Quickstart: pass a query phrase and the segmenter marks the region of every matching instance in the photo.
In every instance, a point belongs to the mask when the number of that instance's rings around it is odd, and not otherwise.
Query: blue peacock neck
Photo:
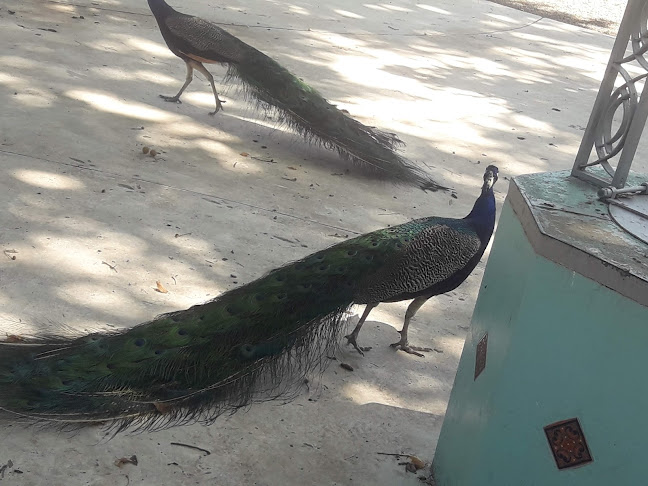
[[[486,181],[482,189],[482,193],[476,201],[470,213],[464,218],[472,222],[482,243],[486,245],[490,239],[494,229],[496,214],[496,205],[493,190],[494,181]]]
[[[156,18],[165,18],[170,14],[174,12],[173,8],[168,5],[164,0],[148,0],[148,3],[151,10]]]

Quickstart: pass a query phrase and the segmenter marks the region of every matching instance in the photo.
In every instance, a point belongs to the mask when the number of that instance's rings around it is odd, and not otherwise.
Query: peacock
[[[31,419],[53,422],[62,426],[109,422],[118,432],[128,427],[156,428],[196,421],[210,423],[224,412],[236,410],[256,401],[294,393],[307,374],[323,369],[329,355],[335,352],[341,340],[347,312],[353,304],[366,304],[368,309],[349,339],[360,351],[355,340],[368,311],[378,303],[415,298],[407,313],[399,347],[408,352],[407,329],[411,317],[428,297],[456,288],[469,275],[481,257],[493,231],[495,219],[494,186],[499,170],[491,165],[485,171],[481,193],[469,215],[462,219],[427,217],[366,234],[345,241],[274,270],[256,280],[186,310],[165,314],[127,330],[95,333],[76,338],[49,336],[34,338],[18,336],[0,344],[0,410]]]
[[[166,101],[179,103],[182,94],[192,80],[194,70],[203,74],[210,83],[215,98],[215,109],[210,116],[223,109],[211,74],[202,63],[220,63],[229,66],[225,81],[236,78],[242,82],[246,94],[256,100],[257,104],[276,111],[280,121],[291,127],[310,142],[314,142],[336,151],[344,159],[350,160],[373,176],[394,182],[415,185],[427,190],[448,189],[428,177],[422,168],[396,152],[404,144],[396,135],[366,126],[347,115],[326,100],[313,88],[295,76],[271,58],[211,22],[175,11],[163,0],[148,0],[149,6],[156,19],[162,35],[169,49],[186,63],[187,72],[185,82],[175,96],[159,95]]]

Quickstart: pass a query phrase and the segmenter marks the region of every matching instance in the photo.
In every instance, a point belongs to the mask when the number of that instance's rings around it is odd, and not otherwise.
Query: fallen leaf
[[[173,407],[163,402],[153,402],[153,404],[156,409],[160,414],[164,414],[168,412]]]
[[[24,342],[25,340],[22,336],[16,335],[7,335],[7,337],[5,341],[3,342],[10,343],[15,343]]]
[[[349,371],[354,371],[354,368],[350,365],[346,363],[340,363],[340,367]]]
[[[162,285],[160,281],[156,281],[156,284],[157,286],[155,290],[161,293],[168,293],[168,290]]]
[[[121,468],[123,465],[128,464],[132,464],[136,466],[138,465],[138,460],[136,456],[137,455],[133,455],[128,458],[124,457],[121,458],[116,460],[115,463],[116,466]]]
[[[408,456],[411,461],[411,463],[415,468],[417,470],[425,468],[425,464],[422,460],[415,456]]]

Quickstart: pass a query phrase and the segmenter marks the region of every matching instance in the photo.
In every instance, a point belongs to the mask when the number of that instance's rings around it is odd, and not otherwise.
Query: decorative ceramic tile
[[[584,434],[577,418],[573,418],[546,426],[544,429],[546,435],[557,466],[560,469],[570,468],[593,461]]]
[[[474,377],[475,381],[485,368],[486,364],[487,347],[488,339],[488,334],[487,332],[479,342],[476,349],[476,357]]]

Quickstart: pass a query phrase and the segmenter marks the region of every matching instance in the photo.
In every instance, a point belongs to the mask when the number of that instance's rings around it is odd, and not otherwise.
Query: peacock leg
[[[411,320],[420,308],[430,297],[421,296],[414,299],[409,306],[406,312],[403,328],[399,333],[401,334],[401,338],[399,342],[391,344],[392,347],[423,358],[425,356],[418,351],[428,352],[432,350],[431,348],[425,348],[410,346],[408,342],[408,328]]]
[[[186,62],[185,60],[186,64],[187,73],[185,82],[179,91],[175,96],[168,96],[160,94],[159,97],[163,99],[168,102],[172,102],[181,103],[180,97],[184,91],[191,82],[193,78],[193,71],[194,67],[192,66],[192,62]]]
[[[216,107],[214,111],[209,113],[211,116],[215,115],[218,111],[223,110],[222,101],[219,99],[217,91],[215,86],[214,79],[210,72],[199,62],[195,62],[194,66],[196,70],[197,70],[205,76],[211,85],[215,100]]]
[[[353,345],[356,350],[362,355],[364,356],[364,352],[368,351],[372,349],[371,347],[359,347],[357,343],[357,338],[360,330],[372,309],[376,307],[379,304],[367,304],[365,309],[358,323],[350,335],[345,336],[347,343]]]

